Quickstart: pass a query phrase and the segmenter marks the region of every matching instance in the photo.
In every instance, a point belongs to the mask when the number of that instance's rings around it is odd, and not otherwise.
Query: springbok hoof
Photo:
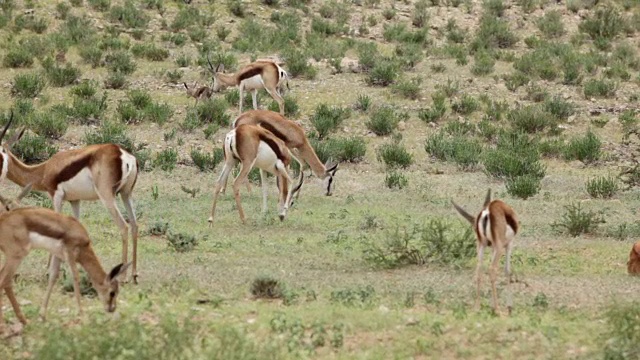
[[[132,278],[133,284],[138,285],[138,275],[136,274],[131,276],[133,277]]]
[[[279,215],[280,222],[281,221],[283,221],[285,217],[285,215]]]

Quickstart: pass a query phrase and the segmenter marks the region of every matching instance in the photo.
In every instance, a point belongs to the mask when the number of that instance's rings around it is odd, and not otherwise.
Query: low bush
[[[408,186],[408,180],[406,176],[400,172],[394,170],[387,173],[385,177],[385,184],[387,188],[394,189],[402,189]]]
[[[466,136],[456,136],[448,137],[442,131],[427,138],[425,145],[425,151],[439,160],[454,163],[463,170],[472,170],[478,167],[484,149],[481,143],[476,139]]]
[[[50,145],[44,137],[37,135],[32,135],[29,133],[25,133],[19,141],[13,145],[12,151],[19,159],[28,164],[36,164],[47,160],[59,150],[56,146]]]
[[[599,225],[605,222],[603,212],[599,212],[587,211],[582,208],[581,203],[578,202],[565,206],[566,211],[562,216],[560,220],[552,224],[552,228],[561,233],[566,233],[574,237],[576,237],[582,234],[591,234],[595,232]]]
[[[168,171],[170,172],[174,170],[176,166],[178,159],[178,151],[172,148],[167,148],[157,153],[153,161],[153,168],[159,168],[164,171]]]
[[[12,96],[24,98],[34,98],[40,95],[42,91],[46,86],[46,81],[40,74],[36,73],[23,73],[15,76],[12,82],[10,92]]]
[[[201,171],[213,171],[215,168],[224,158],[223,149],[217,148],[211,153],[202,152],[196,149],[192,149],[190,153],[191,158],[197,168]]]
[[[400,168],[405,169],[413,164],[413,155],[406,150],[405,146],[400,143],[401,142],[393,141],[390,143],[384,144],[379,147],[376,152],[377,157],[378,161],[382,162],[389,168]]]
[[[310,120],[312,124],[317,132],[320,139],[324,138],[330,133],[336,130],[341,124],[341,123],[351,115],[349,109],[336,106],[331,107],[326,104],[319,104],[316,108]]]
[[[370,131],[379,136],[383,136],[388,135],[395,131],[400,120],[398,114],[394,108],[385,106],[375,109],[371,115],[369,120],[365,124]]]
[[[619,188],[618,182],[616,178],[611,176],[607,177],[602,176],[600,177],[596,177],[587,181],[586,186],[586,190],[589,195],[593,198],[610,198],[614,196],[617,192]]]
[[[595,134],[590,131],[583,137],[577,137],[572,139],[566,147],[564,153],[564,158],[567,160],[578,160],[588,164],[599,160],[601,153],[601,141]]]

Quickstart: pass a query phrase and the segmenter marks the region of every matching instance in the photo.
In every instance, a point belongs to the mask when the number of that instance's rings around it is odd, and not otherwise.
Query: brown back
[[[631,275],[640,275],[640,241],[639,241],[634,244],[634,245],[631,250],[628,263],[628,273]]]

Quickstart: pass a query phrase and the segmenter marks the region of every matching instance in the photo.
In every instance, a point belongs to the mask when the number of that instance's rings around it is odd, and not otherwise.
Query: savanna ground
[[[46,255],[35,250],[23,263],[14,289],[30,322],[19,334],[0,341],[0,358],[164,358],[576,358],[639,358],[640,281],[625,274],[629,249],[640,233],[636,210],[640,203],[635,165],[638,117],[640,3],[636,0],[604,1],[487,0],[411,1],[362,0],[314,2],[304,0],[179,2],[158,0],[3,1],[0,18],[2,123],[14,112],[16,126],[25,125],[30,129],[14,151],[27,162],[40,162],[56,151],[101,142],[116,141],[135,153],[143,167],[134,193],[142,232],[139,244],[139,284],[122,286],[116,317],[104,314],[96,298],[84,297],[85,316],[78,318],[71,293],[56,288],[45,323],[36,317],[44,294]],[[232,71],[258,57],[279,55],[292,76],[286,105],[289,117],[303,125],[322,159],[341,159],[333,196],[325,197],[318,178],[309,178],[285,222],[276,220],[275,187],[270,179],[269,214],[261,215],[259,187],[241,194],[249,222],[242,227],[229,192],[220,199],[214,228],[207,228],[212,189],[221,167],[219,150],[230,119],[237,114],[237,93],[230,89],[195,107],[181,83],[210,83],[205,54]],[[485,274],[482,310],[473,311],[474,237],[449,203],[453,197],[472,213],[479,210],[487,187],[515,209],[522,223],[513,256],[515,309],[510,317],[495,317],[490,310],[488,280]],[[116,226],[100,203],[83,204],[81,221],[88,229],[103,265],[109,268],[120,261],[120,242]],[[26,203],[50,207],[48,199],[34,195]],[[19,188],[5,180],[2,194],[16,194]],[[5,301],[5,320],[17,322]],[[501,275],[499,285],[503,305],[506,281]],[[260,104],[273,108],[268,95],[262,94]]]

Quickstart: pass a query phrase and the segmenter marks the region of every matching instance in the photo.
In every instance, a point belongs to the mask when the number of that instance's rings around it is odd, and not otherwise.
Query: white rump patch
[[[118,188],[116,192],[120,191],[123,188],[129,188],[133,187],[138,169],[137,168],[137,162],[135,156],[121,149],[122,173],[122,177]]]
[[[32,247],[39,249],[44,249],[61,259],[64,259],[63,246],[62,240],[46,236],[41,234],[37,232],[29,232],[29,240]]]
[[[494,242],[491,231],[491,221],[489,215],[489,210],[485,208],[481,213],[478,224],[479,232],[482,238],[489,240],[492,244]],[[505,239],[510,242],[515,236],[515,231],[507,222],[506,227]],[[483,223],[484,225],[486,220],[486,226],[483,227]]]

